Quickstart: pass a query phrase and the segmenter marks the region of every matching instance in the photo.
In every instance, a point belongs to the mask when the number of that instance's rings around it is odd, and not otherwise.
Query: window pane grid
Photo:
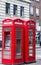
[[[20,16],[24,16],[24,7],[21,6],[20,9]]]
[[[6,14],[10,14],[10,3],[6,3]]]
[[[17,15],[17,5],[14,5],[13,8],[13,14],[16,15]]]

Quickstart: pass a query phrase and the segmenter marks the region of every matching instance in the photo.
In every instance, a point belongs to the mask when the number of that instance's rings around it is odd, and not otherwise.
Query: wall
[[[6,19],[7,18],[12,18],[12,19],[16,18],[20,18],[25,20],[29,19],[29,3],[23,2],[16,0],[17,1],[13,0],[0,0],[0,41],[2,41],[2,20]],[[18,10],[17,15],[18,16],[14,16],[13,13],[13,4],[17,4],[18,5],[18,9],[17,12]],[[5,9],[6,5],[5,7],[6,3],[6,2],[10,3],[10,14],[8,15],[6,15],[6,11],[5,13],[6,10]],[[20,6],[24,6],[24,17],[20,17]]]

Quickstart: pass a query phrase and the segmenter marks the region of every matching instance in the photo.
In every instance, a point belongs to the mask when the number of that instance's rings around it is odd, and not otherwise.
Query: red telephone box
[[[23,21],[19,19],[12,20],[10,19],[5,19],[4,21],[3,19],[2,28],[2,63],[6,64],[10,64],[23,63],[24,61],[24,28]]]
[[[26,22],[25,29],[25,62],[27,63],[36,61],[36,55],[35,57],[36,53],[36,49],[35,51],[36,48],[36,44],[35,37],[36,30],[35,26],[35,22],[31,20],[30,20]]]

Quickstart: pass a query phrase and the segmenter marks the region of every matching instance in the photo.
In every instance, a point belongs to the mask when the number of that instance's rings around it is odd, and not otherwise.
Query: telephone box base
[[[31,62],[24,62],[24,64],[28,64],[35,63],[37,62],[35,61]]]

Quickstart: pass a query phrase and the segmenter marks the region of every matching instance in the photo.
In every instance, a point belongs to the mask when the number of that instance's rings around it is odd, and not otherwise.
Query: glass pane
[[[17,40],[17,51],[15,52],[20,53],[21,53],[21,42],[22,44],[21,40]]]
[[[10,34],[7,34],[5,38],[5,50],[10,50],[10,42],[11,44],[10,38]]]
[[[10,12],[10,3],[6,3],[6,14],[9,14]]]
[[[16,28],[17,31],[22,31],[22,28]]]
[[[20,16],[24,16],[24,7],[22,5],[20,8]]]
[[[33,56],[33,36],[34,34],[33,29],[30,28],[29,31],[29,56]]]
[[[16,50],[16,58],[21,58],[22,48],[22,40],[20,39],[21,40],[17,39],[16,42],[17,43]]]
[[[13,8],[13,14],[16,15],[17,15],[17,5],[14,5]]]
[[[16,38],[22,38],[22,28],[16,28]]]
[[[19,58],[21,58],[22,50],[22,28],[16,28],[16,56],[17,60]]]
[[[20,31],[16,31],[16,38],[22,38],[22,32]]]

